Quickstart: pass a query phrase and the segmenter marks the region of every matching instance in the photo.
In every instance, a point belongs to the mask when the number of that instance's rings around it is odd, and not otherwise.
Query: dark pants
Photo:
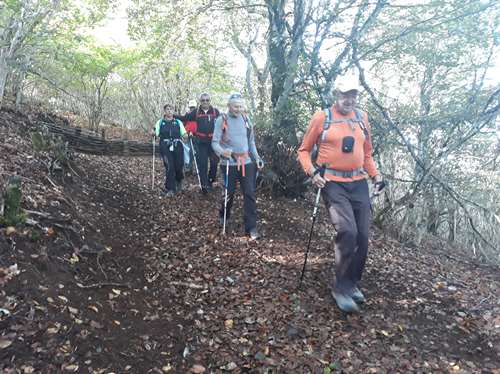
[[[368,185],[366,180],[351,182],[328,182],[322,191],[322,195],[334,226],[337,233],[335,244],[335,280],[334,291],[340,293],[347,293],[353,289],[361,279],[367,256],[369,227],[371,218],[371,212]]]
[[[226,211],[226,219],[229,219],[231,209],[234,199],[234,195],[236,187],[236,182],[239,181],[244,200],[244,218],[245,232],[249,233],[252,230],[256,228],[257,213],[256,212],[255,184],[256,166],[252,163],[245,165],[245,176],[242,175],[242,169],[238,170],[238,166],[230,166],[228,178],[226,180],[226,165],[224,162],[220,165],[225,187],[227,182],[227,193],[228,197]],[[221,218],[224,217],[224,194],[219,214]]]
[[[170,150],[170,146],[168,142],[162,141],[160,145],[160,151],[163,162],[166,169],[165,190],[176,192],[176,184],[183,180],[184,152],[183,147],[180,141],[175,143],[173,151]]]
[[[201,184],[203,188],[211,187],[216,178],[217,170],[217,166],[219,161],[218,157],[213,150],[210,142],[202,142],[197,140],[195,145],[196,151],[197,164],[199,171]],[[208,169],[208,164],[210,164],[210,169]]]

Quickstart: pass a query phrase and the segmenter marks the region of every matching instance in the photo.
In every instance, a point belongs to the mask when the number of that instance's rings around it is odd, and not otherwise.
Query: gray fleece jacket
[[[247,120],[250,131],[250,136],[248,139],[247,130],[247,124],[241,114],[235,116],[229,112],[226,113],[227,119],[227,129],[223,132],[223,117],[222,115],[217,118],[214,129],[212,141],[212,148],[217,155],[221,156],[225,150],[231,150],[231,152],[236,154],[249,153],[249,157],[246,157],[245,164],[252,163],[252,158],[256,161],[260,159],[255,143],[255,139],[253,127],[250,123],[248,119]],[[230,159],[230,165],[237,165],[237,161]]]

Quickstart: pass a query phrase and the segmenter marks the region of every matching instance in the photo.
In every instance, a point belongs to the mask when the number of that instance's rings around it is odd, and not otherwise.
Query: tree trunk
[[[7,78],[9,72],[9,68],[7,62],[6,55],[5,57],[5,52],[1,47],[0,50],[0,109],[2,106],[5,89]]]
[[[15,99],[15,105],[17,110],[20,110],[21,108],[22,101],[23,97],[23,85],[26,74],[25,70],[23,69],[24,70],[20,71],[15,80],[13,83],[13,88]]]
[[[276,130],[285,140],[291,144],[296,142],[295,132],[296,120],[290,113],[290,105],[289,100],[295,86],[298,69],[298,61],[303,42],[303,36],[305,24],[304,2],[299,0],[294,2],[294,21],[293,26],[287,24],[287,15],[285,11],[286,2],[283,0],[267,0],[268,19],[270,26],[268,41],[268,50],[269,68],[271,79],[271,101],[273,109],[273,126]]]
[[[456,210],[453,208],[449,208],[448,221],[449,230],[448,235],[448,240],[449,242],[453,242],[455,241],[456,233]]]

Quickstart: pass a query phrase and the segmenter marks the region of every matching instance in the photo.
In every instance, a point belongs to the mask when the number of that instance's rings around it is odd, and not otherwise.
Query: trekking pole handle
[[[313,219],[316,217],[319,206],[319,204],[322,188],[318,188],[318,190],[316,196],[313,212]],[[326,164],[323,164],[319,169],[319,173],[322,178],[324,178],[325,173],[326,169]]]

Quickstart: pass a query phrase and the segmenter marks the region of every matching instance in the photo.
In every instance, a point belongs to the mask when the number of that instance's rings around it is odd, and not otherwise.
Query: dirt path
[[[241,201],[236,200],[230,234],[222,239],[217,226],[216,211],[221,192],[220,188],[206,198],[199,194],[191,176],[186,190],[171,200],[160,196],[162,167],[158,162],[157,190],[149,190],[150,160],[78,156],[78,176],[67,178],[56,188],[40,177],[33,186],[44,192],[44,200],[36,208],[50,212],[51,220],[40,221],[40,229],[27,227],[8,237],[2,228],[0,244],[0,267],[17,263],[21,273],[5,284],[0,298],[1,306],[11,313],[0,318],[0,368],[5,372],[157,373],[214,372],[324,373],[335,372],[368,373],[427,372],[486,373],[500,368],[498,330],[498,269],[476,266],[426,248],[409,249],[376,231],[371,241],[371,251],[363,286],[369,300],[359,316],[346,316],[334,307],[325,282],[331,251],[331,234],[323,211],[302,290],[296,290],[303,259],[304,243],[309,227],[307,203],[259,197],[258,203],[263,239],[254,243],[242,236]],[[15,155],[30,151],[21,147]],[[25,168],[24,172],[37,174],[34,169]]]

